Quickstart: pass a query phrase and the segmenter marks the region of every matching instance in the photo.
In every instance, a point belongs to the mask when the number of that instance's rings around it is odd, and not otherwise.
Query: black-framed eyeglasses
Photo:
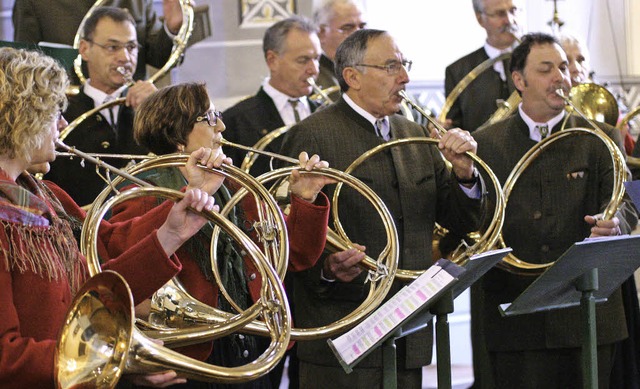
[[[412,61],[408,60],[404,60],[402,61],[394,61],[389,63],[385,65],[361,64],[356,64],[355,66],[369,67],[384,70],[390,75],[394,75],[398,74],[403,67],[408,73],[411,69],[412,65]]]
[[[139,51],[139,43],[135,41],[131,41],[123,44],[121,43],[115,43],[101,44],[94,41],[90,39],[85,39],[86,41],[96,45],[100,47],[106,51],[110,54],[114,54],[118,52],[124,48],[128,53],[133,53]]]
[[[509,15],[516,17],[521,10],[522,9],[516,8],[518,7],[513,7],[508,10],[502,9],[491,13],[491,12],[482,11],[482,14],[486,15],[487,17],[501,19],[508,18]]]
[[[220,111],[216,111],[210,110],[206,112],[201,116],[196,117],[196,123],[201,122],[206,120],[209,126],[214,127],[218,124],[218,119],[222,119],[222,112]]]

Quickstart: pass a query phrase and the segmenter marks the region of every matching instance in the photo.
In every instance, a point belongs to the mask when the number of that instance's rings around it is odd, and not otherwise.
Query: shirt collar
[[[372,124],[372,125],[375,129],[375,122],[379,119],[375,117],[371,114],[359,106],[345,93],[343,93],[342,96],[346,103],[359,114]],[[388,123],[388,117],[386,116],[380,119],[385,119]]]
[[[529,135],[530,139],[537,141],[541,141],[541,136],[536,130],[536,126],[544,125],[547,124],[550,132],[554,127],[557,124],[564,118],[565,112],[564,110],[554,117],[547,122],[543,123],[536,122],[525,113],[522,108],[522,103],[520,103],[518,107],[519,113],[523,120],[527,125],[529,129]]]
[[[266,77],[262,84],[262,87],[265,92],[273,101],[278,111],[281,112],[285,110],[289,103],[289,99],[297,99],[294,97],[288,96],[275,88],[269,83],[270,77]],[[303,97],[298,98],[300,102],[305,108],[310,113],[310,107],[306,96],[301,96]]]
[[[85,94],[93,99],[95,106],[102,105],[105,101],[108,95],[108,94],[96,88],[91,85],[90,79],[88,79],[83,86],[83,90]],[[120,96],[110,96],[114,99],[118,98]]]
[[[487,41],[484,44],[485,53],[486,52],[488,56],[492,59],[506,52],[512,52],[514,47],[512,46],[505,49],[499,49],[490,45]]]

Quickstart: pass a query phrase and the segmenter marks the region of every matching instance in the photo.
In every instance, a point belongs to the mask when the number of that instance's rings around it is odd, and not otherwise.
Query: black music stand
[[[397,388],[396,357],[396,350],[395,341],[401,338],[426,327],[433,316],[437,315],[436,332],[437,362],[438,368],[438,388],[445,389],[451,387],[451,370],[449,336],[449,328],[446,314],[453,312],[453,299],[457,297],[504,257],[512,249],[509,248],[487,252],[472,256],[464,267],[458,266],[449,261],[442,259],[435,264],[455,279],[446,283],[440,281],[438,289],[432,296],[403,319],[386,330],[385,334],[378,334],[364,353],[360,351],[357,357],[347,357],[340,351],[348,349],[345,345],[355,346],[362,337],[364,333],[368,332],[375,323],[369,323],[370,319],[382,314],[387,311],[395,298],[400,296],[404,289],[382,306],[356,327],[334,340],[329,339],[328,343],[347,373],[351,372],[352,368],[375,348],[381,346],[383,355],[383,389]]]
[[[591,389],[596,389],[598,380],[595,310],[595,303],[605,301],[640,265],[640,235],[625,235],[605,238],[586,239],[573,245],[546,271],[539,277],[511,304],[503,304],[499,309],[504,316],[510,316],[570,307],[580,305],[581,309],[582,329],[583,387]]]

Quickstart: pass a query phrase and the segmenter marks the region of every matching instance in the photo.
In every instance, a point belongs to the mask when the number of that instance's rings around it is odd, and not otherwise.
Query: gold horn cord
[[[464,250],[458,250],[452,261],[460,265],[464,265],[471,255],[488,250],[496,244],[499,235],[504,221],[504,202],[501,185],[497,177],[488,165],[476,155],[469,152],[464,153],[475,162],[485,173],[490,179],[493,185],[496,194],[496,203],[493,216],[489,225],[481,236],[476,241],[472,246],[468,247]],[[344,172],[349,174],[371,157],[390,148],[413,144],[427,144],[438,145],[439,139],[420,137],[412,137],[386,142],[373,148],[362,155],[353,162]],[[342,240],[349,241],[339,219],[338,208],[338,203],[339,195],[342,185],[340,182],[335,189],[332,201],[332,210],[334,222],[334,226],[337,234]],[[408,270],[398,269],[396,273],[396,279],[404,281],[409,281],[413,280],[422,274],[425,270]],[[364,262],[369,267],[374,266],[375,263],[368,256]]]
[[[180,29],[174,39],[174,45],[171,53],[166,63],[153,75],[147,80],[152,83],[171,69],[177,63],[185,49],[189,39],[193,31],[193,25],[194,15],[193,8],[189,0],[179,0],[180,6],[182,11],[183,21]],[[93,13],[96,9],[106,4],[109,0],[97,0],[85,15],[79,26],[74,39],[73,48],[78,49],[86,21]],[[86,82],[86,78],[83,73],[82,68],[82,57],[79,55],[74,61],[74,69],[82,85]]]
[[[268,190],[251,176],[231,165],[223,165],[222,169],[214,169],[215,172],[236,182],[251,193],[255,201],[258,214],[258,220],[254,225],[268,260],[276,269],[279,276],[284,278],[288,264],[288,255],[289,249],[287,232],[284,218],[276,202],[271,196]],[[174,154],[159,157],[136,164],[128,169],[127,173],[133,176],[155,168],[165,167],[180,167],[186,164],[188,156],[181,154]],[[106,188],[98,197],[94,203],[99,204],[110,194]],[[111,187],[116,187],[125,180],[121,176],[113,180]],[[215,246],[211,246],[213,251]],[[219,287],[223,289],[221,283]]]
[[[127,373],[148,373],[174,369],[180,377],[203,381],[225,383],[238,383],[256,379],[268,373],[284,355],[291,336],[291,316],[284,289],[275,271],[252,240],[231,222],[215,212],[205,211],[201,213],[210,221],[222,227],[224,231],[243,245],[251,256],[266,281],[261,290],[262,314],[271,332],[271,344],[258,359],[246,365],[230,368],[211,365],[185,356],[155,343],[136,328],[131,319],[129,328],[132,334],[130,343],[117,342],[113,347],[118,347],[120,352],[127,352],[125,369]],[[91,216],[87,219],[83,227],[81,242],[81,249],[94,270],[100,268],[97,249],[98,229],[101,220],[109,209],[118,203],[142,196],[161,196],[177,201],[184,197],[184,193],[164,188],[148,187],[139,187],[127,190],[105,202],[99,209],[92,208]],[[87,380],[97,387],[98,383],[93,380],[97,372],[102,372],[102,362],[83,363],[84,371],[78,375],[84,377],[80,382]],[[62,332],[73,332],[75,326],[68,324]],[[59,349],[64,350],[73,349],[72,345],[62,344]],[[64,369],[75,364],[67,362],[58,366]],[[103,343],[94,347],[105,347]]]
[[[610,152],[614,171],[614,187],[608,204],[603,212],[603,217],[607,220],[612,218],[622,200],[624,193],[625,168],[624,163],[624,158],[616,145],[601,129],[572,128],[557,132],[546,138],[527,151],[514,168],[506,180],[503,189],[506,208],[509,197],[517,181],[523,173],[540,154],[553,143],[567,137],[580,134],[593,135],[602,141]],[[530,263],[517,258],[515,254],[509,253],[502,262],[497,265],[515,274],[530,275],[538,275],[555,262],[544,263],[540,264]],[[499,238],[499,243],[501,247],[508,247],[501,234]]]
[[[497,62],[511,57],[511,53],[504,53],[494,58],[489,58],[478,65],[474,68],[462,78],[447,97],[438,117],[439,122],[444,122],[446,119],[449,111],[462,92],[483,72],[490,68]]]

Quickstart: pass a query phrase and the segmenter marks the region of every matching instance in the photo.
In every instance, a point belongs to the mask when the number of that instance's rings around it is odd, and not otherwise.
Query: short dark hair
[[[309,19],[303,16],[293,15],[293,16],[275,23],[266,30],[263,39],[263,52],[266,59],[266,53],[270,50],[280,54],[285,50],[284,46],[287,35],[293,29],[295,29],[306,32],[310,34],[318,34],[318,27]]]
[[[513,51],[510,63],[510,72],[517,71],[522,73],[532,46],[546,44],[556,44],[560,45],[558,41],[554,36],[544,33],[530,33],[522,37],[520,43]]]
[[[373,29],[363,29],[355,32],[345,39],[339,46],[336,52],[334,70],[342,92],[346,92],[349,87],[342,74],[344,69],[348,67],[353,67],[357,64],[362,62],[366,53],[369,41],[387,33],[386,31]]]
[[[135,29],[136,23],[134,19],[127,9],[120,8],[116,7],[107,6],[96,8],[85,22],[82,32],[82,38],[86,40],[92,40],[98,22],[104,18],[109,18],[116,22],[122,23],[125,22],[130,22]]]
[[[184,83],[168,86],[160,89],[147,98],[138,108],[134,117],[133,131],[136,142],[158,155],[162,155],[177,152],[179,145],[186,145],[188,136],[192,131],[198,117],[210,109],[211,102],[204,83]]]

